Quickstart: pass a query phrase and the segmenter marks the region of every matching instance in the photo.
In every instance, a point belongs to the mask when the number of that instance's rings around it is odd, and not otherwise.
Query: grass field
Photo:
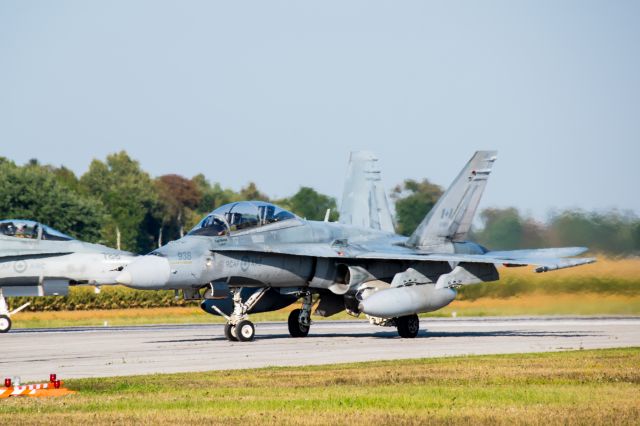
[[[544,273],[534,273],[531,267],[509,268],[499,268],[500,280],[495,282],[469,286],[463,288],[460,293],[459,299],[472,300],[485,297],[500,298],[525,295],[533,293],[554,294],[564,293],[569,294],[587,293],[614,294],[636,296],[640,295],[640,258],[607,259],[601,256],[596,263]]]
[[[349,364],[309,367],[283,368],[74,380],[66,381],[67,386],[80,393],[55,399],[7,399],[0,401],[0,424],[203,424],[315,424],[319,425],[334,424],[565,424],[638,424],[640,414],[640,348],[532,354],[461,357]]]

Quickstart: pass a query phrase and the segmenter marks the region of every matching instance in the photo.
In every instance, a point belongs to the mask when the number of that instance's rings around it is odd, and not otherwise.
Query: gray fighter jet
[[[131,253],[117,250],[101,245],[82,242],[40,223],[28,220],[2,220],[0,224],[0,333],[8,332],[11,327],[11,317],[28,306],[29,302],[10,312],[5,297],[63,295],[68,294],[69,285],[85,284],[98,286],[116,283],[116,277],[133,258]]]
[[[419,330],[418,314],[438,310],[455,300],[458,287],[500,279],[495,264],[510,266],[534,265],[537,273],[595,262],[590,258],[568,258],[586,252],[585,248],[560,248],[506,251],[491,251],[466,239],[496,157],[495,151],[481,151],[475,153],[434,207],[410,237],[397,235],[375,218],[387,199],[376,201],[368,211],[359,200],[352,200],[352,208],[346,210],[345,223],[330,223],[304,220],[270,203],[253,201],[231,203],[218,208],[205,217],[188,235],[130,263],[117,278],[117,282],[139,289],[181,289],[186,299],[203,299],[202,309],[226,317],[225,336],[230,340],[249,341],[254,338],[255,328],[247,314],[282,308],[302,299],[302,307],[291,312],[288,323],[291,337],[305,337],[311,328],[310,316],[315,297],[320,300],[314,314],[329,316],[345,309],[353,315],[366,314],[371,323],[382,326],[396,326],[400,337],[416,337]],[[358,194],[345,189],[345,194],[371,198],[371,191],[379,194],[377,180],[371,179],[372,184]],[[360,164],[352,170],[370,170]]]

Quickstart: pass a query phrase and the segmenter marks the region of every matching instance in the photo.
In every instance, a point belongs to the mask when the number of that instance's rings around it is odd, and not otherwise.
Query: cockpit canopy
[[[188,233],[192,235],[220,236],[235,232],[263,226],[274,223],[297,218],[297,216],[292,213],[270,203],[259,201],[243,201],[224,205],[216,209],[207,216]]]
[[[73,240],[73,238],[43,224],[29,220],[21,220],[12,219],[0,221],[0,234],[7,236],[26,239],[40,239],[44,240],[65,241]]]

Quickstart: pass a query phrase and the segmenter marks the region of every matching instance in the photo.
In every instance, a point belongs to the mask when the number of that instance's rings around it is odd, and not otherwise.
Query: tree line
[[[136,253],[146,253],[183,235],[210,211],[226,203],[243,200],[259,200],[270,201],[307,219],[322,220],[327,209],[331,209],[331,220],[338,220],[336,200],[309,187],[301,187],[293,196],[273,200],[252,181],[238,191],[208,181],[202,173],[189,178],[174,174],[153,177],[141,168],[138,162],[123,151],[109,155],[104,161],[94,159],[84,174],[77,176],[68,168],[41,164],[35,159],[22,166],[0,156],[0,219],[31,219],[44,223],[75,238],[121,248]],[[640,219],[633,213],[613,210],[605,212],[561,211],[552,213],[545,224],[523,215],[515,208],[489,208],[480,212],[481,227],[473,230],[472,239],[491,248],[508,249],[582,245],[597,251],[620,255],[640,252]],[[408,179],[395,187],[390,195],[395,205],[397,232],[405,235],[410,235],[442,194],[442,188],[426,179],[419,181]]]

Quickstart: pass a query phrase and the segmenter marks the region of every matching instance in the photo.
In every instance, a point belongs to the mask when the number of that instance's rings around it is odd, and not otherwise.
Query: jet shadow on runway
[[[456,337],[462,338],[469,337],[557,337],[561,338],[584,337],[591,337],[604,336],[600,333],[587,331],[583,332],[563,331],[498,331],[472,331],[450,332],[432,332],[425,330],[419,333],[418,337],[429,338]],[[378,332],[372,333],[368,332],[356,333],[352,332],[344,333],[327,333],[309,334],[304,341],[316,338],[355,337],[365,337],[382,338],[387,339],[391,337],[397,337],[397,332],[391,331]],[[184,343],[208,341],[226,341],[226,338],[216,336],[209,338],[202,338],[171,340],[157,340],[146,342],[151,344],[164,343]],[[289,334],[285,333],[280,333],[261,336],[255,340],[270,340],[290,338]]]

